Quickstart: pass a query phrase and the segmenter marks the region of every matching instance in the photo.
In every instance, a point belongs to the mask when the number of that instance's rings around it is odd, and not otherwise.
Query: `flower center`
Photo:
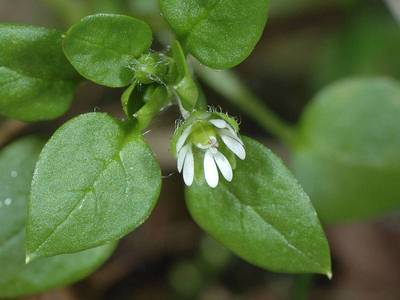
[[[218,148],[219,144],[217,138],[216,139],[217,133],[214,127],[207,122],[201,121],[193,125],[193,127],[191,137],[191,142],[195,145],[200,149]]]

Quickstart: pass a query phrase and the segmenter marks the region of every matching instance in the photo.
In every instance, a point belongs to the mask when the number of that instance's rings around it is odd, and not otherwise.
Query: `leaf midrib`
[[[81,197],[82,198],[78,201],[76,203],[64,219],[56,225],[56,227],[50,233],[43,241],[35,250],[30,253],[32,254],[37,253],[50,239],[64,223],[68,221],[68,220],[72,214],[81,203],[83,203],[84,199],[88,196],[89,193],[93,192],[92,188],[94,187],[101,177],[104,172],[110,167],[112,163],[118,163],[118,159],[117,158],[129,140],[129,136],[128,135],[121,139],[121,140],[117,148],[117,150],[110,160],[106,163],[103,169],[99,173],[96,177],[91,185],[88,186],[91,187],[87,189]]]
[[[112,53],[119,56],[125,56],[129,58],[133,59],[136,57],[132,54],[134,53],[130,53],[120,52],[115,49],[107,47],[103,46],[105,45],[99,44],[97,43],[87,39],[80,36],[74,35],[76,36],[70,36],[69,38],[77,40],[91,45],[102,50],[111,52]]]
[[[186,30],[185,34],[183,34],[181,38],[184,40],[187,40],[196,28],[197,27],[210,15],[213,11],[222,1],[223,0],[217,0],[214,4],[208,7],[204,7],[205,11],[205,12],[198,17],[188,30]]]
[[[102,175],[109,167],[112,163],[115,163],[115,161],[111,159],[106,165],[102,171],[98,174],[92,184],[90,185],[91,187],[87,189],[76,203],[72,208],[64,219],[56,225],[54,229],[50,233],[37,248],[33,251],[30,253],[34,254],[40,251],[43,247],[51,238],[58,230],[62,225],[66,223],[78,206],[83,203],[86,198],[89,194],[93,192],[93,191],[92,187],[98,182]]]
[[[321,270],[324,269],[320,263],[315,261],[311,258],[307,254],[297,247],[280,231],[270,223],[268,221],[256,208],[256,207],[246,204],[242,203],[239,197],[234,194],[231,190],[229,190],[225,184],[219,183],[223,186],[225,191],[238,203],[241,208],[242,212],[244,207],[250,208],[256,215],[264,221],[266,225],[270,228],[282,239],[284,243],[288,245],[289,248],[294,250],[303,257],[307,259],[310,263],[318,266]]]

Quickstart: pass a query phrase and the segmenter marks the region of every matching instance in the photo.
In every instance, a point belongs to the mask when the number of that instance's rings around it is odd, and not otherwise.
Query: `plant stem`
[[[252,118],[264,129],[281,139],[285,144],[290,145],[294,142],[295,133],[293,128],[282,120],[273,112],[245,86],[234,72],[228,70],[218,71],[205,67],[194,61],[193,65],[197,74],[211,87],[239,108],[246,114]]]
[[[291,299],[294,300],[308,300],[309,298],[310,290],[312,286],[312,282],[313,276],[312,274],[302,274],[296,276],[294,281],[294,285],[292,291]]]

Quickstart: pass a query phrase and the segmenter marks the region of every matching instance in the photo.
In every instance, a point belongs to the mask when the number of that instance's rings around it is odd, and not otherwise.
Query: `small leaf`
[[[144,90],[143,85],[138,84],[138,82],[134,81],[124,92],[121,97],[121,103],[125,114],[128,118],[132,118],[135,112],[136,113],[144,104],[143,96]]]
[[[267,20],[268,0],[250,0],[246,1],[238,0],[160,0],[161,12],[182,43],[185,49],[192,53],[199,61],[208,66],[214,68],[230,68],[240,63],[249,56],[260,38],[264,29]]]
[[[191,112],[195,107],[199,97],[199,93],[198,88],[196,84],[192,78],[188,65],[186,56],[179,42],[175,41],[172,46],[172,53],[177,67],[178,75],[178,79],[174,87],[178,95],[182,105],[187,111]]]
[[[32,260],[38,257],[77,252],[119,239],[140,225],[147,219],[155,205],[160,192],[161,182],[160,168],[152,153],[140,135],[134,132],[132,128],[102,113],[90,113],[76,118],[66,123],[56,132],[43,149],[36,167],[32,185],[27,230],[27,258]]]
[[[150,28],[146,23],[131,17],[121,15],[109,14],[98,14],[85,17],[79,22],[70,28],[65,37],[63,45],[65,54],[69,60],[82,76],[96,83],[111,87],[121,87],[129,85],[133,80],[133,71],[130,67],[131,63],[144,52],[150,48],[152,41],[152,33]]]
[[[20,140],[3,149],[0,153],[0,187],[0,243],[0,297],[13,298],[42,292],[49,289],[63,286],[76,281],[88,275],[107,259],[115,247],[112,245],[107,245],[80,253],[41,259],[30,264],[25,265],[25,236],[24,232],[30,185],[36,160],[44,143],[41,139],[34,137],[28,137]]]
[[[53,119],[58,117],[65,113],[73,100],[75,88],[78,82],[78,75],[66,59],[62,51],[61,40],[61,35],[58,31],[39,27],[20,25],[0,24],[0,114],[24,121],[35,121]]]
[[[393,80],[382,78],[359,79],[355,78],[340,81],[329,86],[317,95],[306,110],[300,124],[298,142],[293,151],[293,167],[305,189],[310,195],[317,210],[323,221],[328,222],[336,222],[373,217],[400,208],[400,200],[400,84]]]
[[[262,145],[249,138],[243,138],[247,155],[244,161],[237,161],[237,167],[234,171],[234,179],[230,184],[225,181],[219,183],[216,189],[211,188],[205,183],[196,183],[186,191],[186,198],[188,207],[193,217],[199,225],[216,239],[245,260],[256,265],[273,271],[298,273],[309,272],[321,273],[330,276],[330,260],[328,244],[314,209],[309,199],[292,175],[278,158],[269,150]]]

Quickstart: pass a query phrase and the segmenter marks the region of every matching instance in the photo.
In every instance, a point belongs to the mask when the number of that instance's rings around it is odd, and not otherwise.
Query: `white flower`
[[[219,138],[226,146],[226,147],[242,160],[246,158],[246,154],[243,143],[232,126],[222,119],[212,119],[208,121],[199,121],[205,123],[213,129],[209,131],[198,128],[194,129],[194,125],[190,125],[183,131],[176,144],[177,162],[178,171],[183,173],[184,182],[188,186],[192,185],[194,178],[194,158],[193,147],[195,147],[204,153],[204,159],[203,163],[204,169],[204,174],[207,184],[214,189],[218,185],[219,179],[219,170],[224,178],[230,183],[233,178],[233,173],[231,165],[226,156],[219,151]],[[201,136],[200,142],[195,139],[196,134]],[[193,136],[195,138],[188,138]]]

